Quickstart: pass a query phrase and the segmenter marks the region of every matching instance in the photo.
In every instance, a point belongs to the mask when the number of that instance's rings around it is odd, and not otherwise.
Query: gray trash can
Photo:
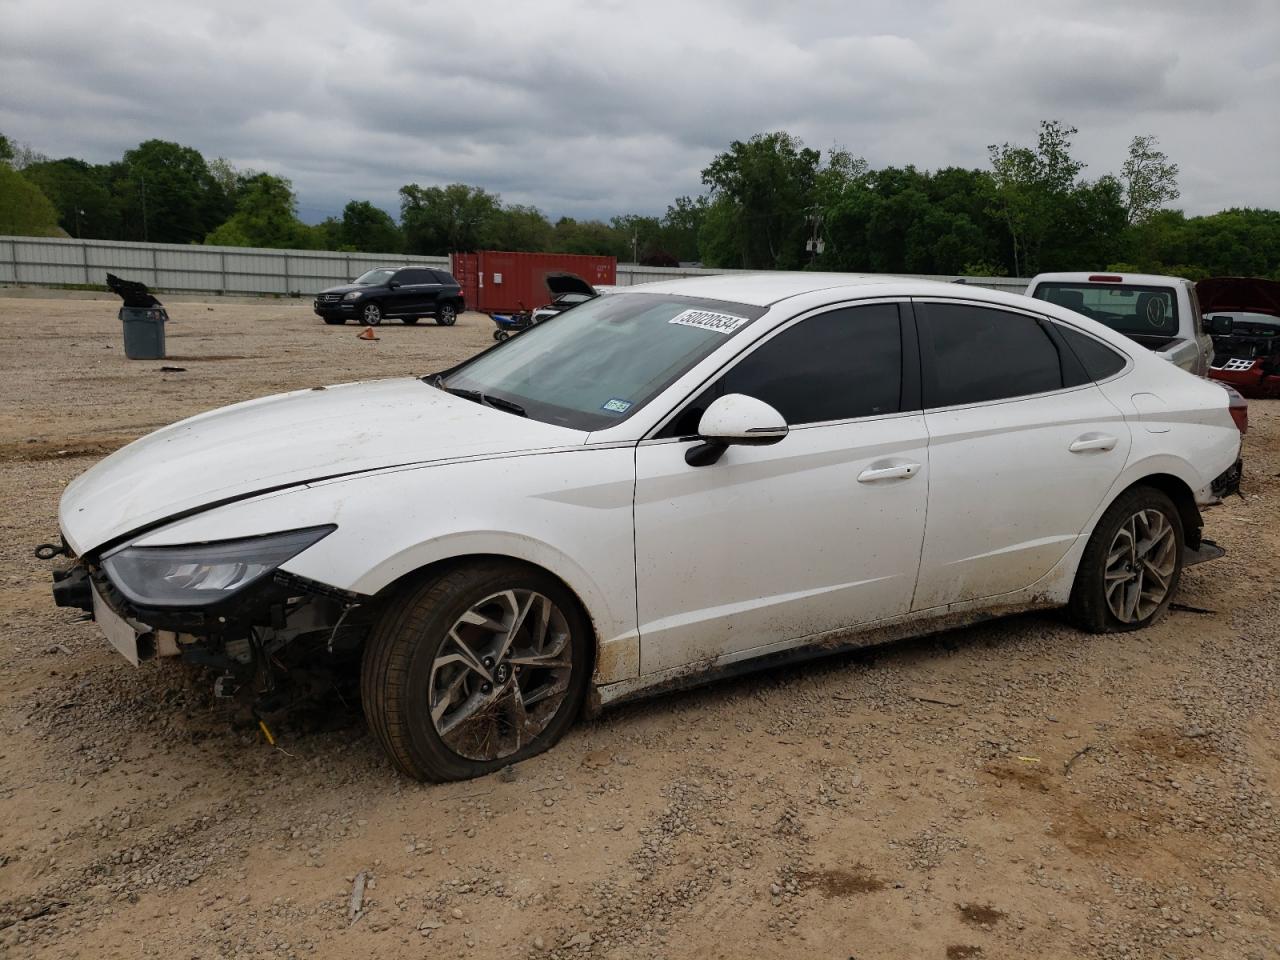
[[[129,359],[152,360],[165,358],[165,340],[164,323],[168,320],[166,311],[161,307],[135,308],[137,307],[121,307],[119,315],[123,325],[125,353]]]

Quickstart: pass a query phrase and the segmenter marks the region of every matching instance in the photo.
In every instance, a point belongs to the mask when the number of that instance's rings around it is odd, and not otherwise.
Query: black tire
[[[502,330],[495,330],[492,335],[494,340],[497,341],[504,339]]]
[[[575,598],[558,580],[543,571],[510,561],[497,560],[467,564],[402,589],[388,604],[365,643],[361,673],[361,696],[366,719],[373,734],[398,769],[412,779],[437,782],[467,779],[487,774],[547,750],[559,740],[581,712],[590,677],[590,627]],[[549,599],[563,613],[568,629],[572,664],[567,692],[551,720],[530,742],[511,754],[480,761],[456,753],[443,741],[431,718],[428,691],[434,661],[461,616],[486,598],[507,590],[533,590]]]
[[[407,325],[416,325],[421,318],[417,317],[402,317],[402,322]]]
[[[1078,568],[1067,611],[1068,618],[1079,628],[1094,633],[1126,632],[1145,628],[1163,616],[1177,591],[1183,564],[1184,530],[1180,513],[1172,501],[1164,492],[1150,486],[1139,486],[1122,493],[1100,519],[1087,545]],[[1167,578],[1167,589],[1160,602],[1148,611],[1135,610],[1131,619],[1123,619],[1114,612],[1107,596],[1107,571],[1109,557],[1122,555],[1111,552],[1123,528],[1144,511],[1157,511],[1173,530],[1172,572]],[[1140,595],[1142,579],[1137,581]]]
[[[510,333],[505,330],[499,330],[495,332],[494,338],[498,341],[504,341],[510,338]]]
[[[330,325],[344,325],[347,320],[343,317],[326,317],[322,318],[325,324]]]
[[[457,311],[455,305],[451,303],[445,303],[440,305],[438,314],[436,318],[436,324],[443,326],[451,326],[455,324],[457,319]]]
[[[384,316],[381,306],[375,302],[371,302],[362,305],[359,318],[359,322],[363,325],[370,326],[376,326],[380,324]]]

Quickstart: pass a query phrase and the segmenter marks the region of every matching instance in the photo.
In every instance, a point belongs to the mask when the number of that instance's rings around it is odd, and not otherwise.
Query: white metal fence
[[[108,270],[162,292],[256,295],[310,295],[326,287],[344,283],[375,265],[416,264],[449,268],[449,257],[314,251],[0,236],[0,284],[61,287],[85,285],[103,286]],[[666,268],[618,264],[617,285],[627,285],[692,276],[737,272],[702,268]],[[1017,293],[1024,291],[1027,281],[1015,278],[973,278],[963,278],[973,285]],[[949,281],[959,279],[950,276],[928,278]]]

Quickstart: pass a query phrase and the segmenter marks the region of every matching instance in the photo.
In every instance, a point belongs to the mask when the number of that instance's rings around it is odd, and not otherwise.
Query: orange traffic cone
[[[372,327],[366,326],[358,335],[359,339],[370,341],[375,341],[381,339],[376,336]]]

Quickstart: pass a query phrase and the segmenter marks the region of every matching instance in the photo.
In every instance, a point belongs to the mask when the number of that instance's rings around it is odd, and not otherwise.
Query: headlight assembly
[[[355,290],[357,291],[351,291],[347,293],[343,296],[343,300],[353,300],[358,299],[361,295],[363,291]]]
[[[129,601],[140,606],[163,607],[201,607],[215,604],[226,599],[272,572],[280,565],[325,537],[335,529],[336,525],[324,525],[263,536],[187,545],[154,547],[126,546],[104,556],[102,565],[110,579]]]

